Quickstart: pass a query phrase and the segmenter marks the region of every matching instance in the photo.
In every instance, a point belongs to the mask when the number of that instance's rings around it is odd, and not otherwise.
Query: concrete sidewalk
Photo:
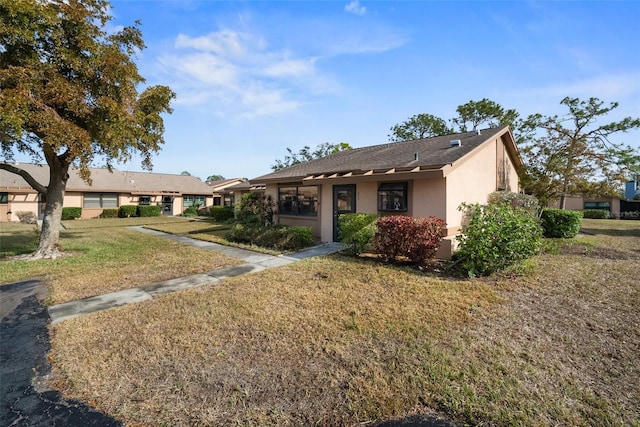
[[[212,250],[234,258],[244,260],[244,264],[155,283],[71,302],[50,306],[48,312],[53,324],[72,318],[118,306],[147,300],[160,295],[202,285],[215,283],[228,278],[262,271],[266,269],[287,265],[300,260],[312,257],[328,255],[344,249],[344,245],[340,243],[329,243],[305,249],[295,253],[277,256],[269,255],[247,250],[165,233],[140,227],[131,227],[132,229],[207,250]]]

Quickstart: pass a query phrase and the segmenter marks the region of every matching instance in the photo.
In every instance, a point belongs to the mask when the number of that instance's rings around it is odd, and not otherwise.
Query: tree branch
[[[38,182],[26,171],[22,169],[6,163],[0,163],[0,169],[8,171],[8,172],[16,174],[20,176],[33,188],[40,193],[46,195],[47,193],[47,187],[43,186]]]

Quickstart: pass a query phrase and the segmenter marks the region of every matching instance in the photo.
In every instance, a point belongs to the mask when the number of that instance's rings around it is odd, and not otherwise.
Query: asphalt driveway
[[[49,320],[46,308],[41,303],[46,294],[46,286],[40,280],[29,280],[1,286],[0,287],[0,426],[122,426],[122,423],[92,408],[80,401],[64,399],[58,391],[47,389],[44,379],[50,370],[46,355],[50,348],[47,324]]]

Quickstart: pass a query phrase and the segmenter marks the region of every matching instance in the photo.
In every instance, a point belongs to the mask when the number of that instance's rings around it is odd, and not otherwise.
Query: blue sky
[[[387,142],[390,127],[422,112],[448,119],[454,117],[456,107],[471,100],[490,99],[525,116],[535,112],[548,115],[565,113],[558,102],[567,96],[620,102],[620,107],[608,116],[613,120],[628,116],[640,117],[640,1],[491,1],[267,1],[113,0],[111,29],[139,20],[147,47],[136,59],[147,84],[168,84],[177,94],[172,115],[165,117],[166,143],[154,162],[154,172],[179,173],[185,170],[203,179],[212,174],[252,178],[269,172],[276,158],[284,158],[287,146],[296,151],[307,145],[345,142],[357,147]],[[617,139],[640,149],[640,131]],[[122,169],[140,170],[136,160],[118,166]]]

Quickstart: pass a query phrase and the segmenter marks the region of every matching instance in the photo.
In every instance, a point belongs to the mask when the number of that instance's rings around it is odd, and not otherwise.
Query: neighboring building
[[[324,242],[337,241],[337,219],[340,214],[350,212],[375,213],[382,215],[398,214],[419,217],[435,216],[447,221],[446,236],[437,256],[443,258],[450,257],[455,247],[455,236],[460,233],[463,214],[457,209],[463,203],[486,203],[489,194],[498,190],[519,191],[518,171],[524,166],[508,126],[411,141],[391,143],[342,151],[326,157],[295,165],[252,179],[251,183],[266,184],[266,193],[278,201],[278,220],[279,224],[310,226],[317,237]]]
[[[572,195],[566,197],[566,202],[565,209],[570,210],[584,210],[589,209],[606,210],[609,214],[610,218],[623,219],[635,219],[640,218],[640,200],[627,199],[626,200],[616,196],[609,196],[593,197],[578,195]],[[559,208],[559,202],[556,202],[552,207]]]
[[[206,184],[210,186],[213,192],[213,206],[227,206],[232,207],[235,205],[236,197],[235,191],[232,189],[239,184],[247,183],[247,180],[243,178],[231,178],[233,179],[228,179],[213,181],[207,181]]]
[[[117,208],[123,205],[161,205],[164,216],[181,214],[187,207],[197,205],[201,207],[213,205],[213,193],[210,187],[194,176],[122,171],[114,169],[111,173],[107,169],[91,168],[92,185],[88,185],[80,177],[77,169],[70,168],[70,177],[67,184],[63,207],[82,207],[82,218],[93,218],[99,216],[105,208]],[[4,170],[0,170],[0,221],[18,221],[17,212],[30,211],[42,218],[44,211],[45,200],[19,176]],[[49,177],[48,166],[29,164],[16,165],[27,171],[40,183],[48,183]]]

